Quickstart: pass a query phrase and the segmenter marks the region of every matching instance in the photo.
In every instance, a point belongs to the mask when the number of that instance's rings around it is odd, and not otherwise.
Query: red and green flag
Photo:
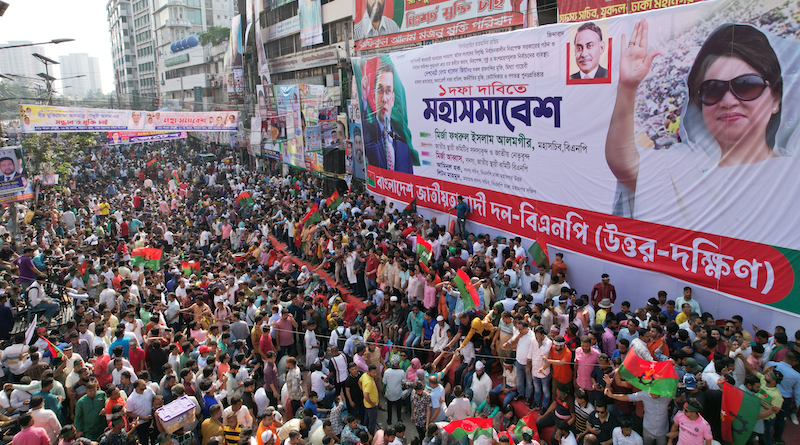
[[[243,191],[238,195],[237,200],[238,204],[242,207],[251,206],[249,205],[254,205],[254,200],[248,191]]]
[[[417,200],[415,197],[406,207],[402,212],[402,216],[405,217],[412,215],[412,216],[416,214],[417,212]]]
[[[190,275],[196,271],[200,271],[201,267],[200,262],[194,261],[181,261],[181,267],[183,271],[184,275]]]
[[[528,250],[532,257],[533,261],[537,266],[541,265],[545,265],[546,268],[549,264],[549,260],[546,241],[544,233],[535,242]]]
[[[471,281],[471,280],[463,270],[458,269],[457,274],[454,278],[453,281],[456,285],[460,293],[464,306],[464,310],[475,308],[477,308],[479,304],[479,296],[477,291]]]
[[[84,261],[81,265],[80,267],[79,274],[86,285],[87,284],[88,284],[90,276],[89,272],[88,261]]]
[[[311,224],[319,222],[321,219],[319,212],[319,206],[315,203],[309,211],[304,217],[301,221],[304,223],[308,223]]]
[[[723,440],[734,445],[744,445],[749,439],[756,423],[761,409],[761,400],[755,395],[744,391],[732,385],[725,383],[722,388],[721,421],[722,421],[721,430]]]
[[[432,247],[430,243],[426,240],[418,235],[416,245],[416,251],[420,258],[420,262],[426,265],[432,257]]]
[[[53,358],[53,359],[57,359],[65,357],[65,356],[62,350],[60,349],[46,338],[44,337],[40,337],[43,339],[47,342],[48,346],[48,350],[49,350]]]
[[[176,170],[173,170],[173,178],[177,186],[180,186],[181,183]]]
[[[163,249],[149,248],[137,248],[132,251],[130,263],[134,266],[146,267],[156,271],[160,268],[160,264],[163,252]]]
[[[671,362],[667,361],[656,362],[645,360],[640,358],[634,353],[628,353],[620,368],[620,374],[628,383],[641,390],[664,397],[674,398],[678,383],[678,376]]]
[[[513,430],[514,434],[517,439],[517,442],[522,442],[522,430],[525,428],[530,428],[532,431],[532,440],[538,442],[539,438],[538,431],[536,427],[536,422],[537,418],[532,410],[529,414],[518,420],[516,425]]]
[[[326,199],[326,207],[329,209],[336,209],[342,203],[342,199],[339,194],[338,191],[334,191],[334,192],[330,197]]]
[[[147,167],[150,167],[157,162],[157,157],[154,157],[154,158],[147,162]]]
[[[492,439],[493,435],[492,418],[476,418],[472,417],[450,422],[444,427],[444,430],[451,434],[457,442],[466,437],[470,437],[474,440],[482,436]]]

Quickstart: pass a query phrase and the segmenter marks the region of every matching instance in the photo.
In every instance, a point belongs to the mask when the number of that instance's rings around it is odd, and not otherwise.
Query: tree
[[[199,38],[201,45],[205,46],[210,45],[214,46],[220,43],[228,40],[230,35],[230,28],[224,27],[213,26],[208,29],[208,31],[200,34]]]
[[[49,134],[28,134],[22,142],[23,150],[29,162],[27,167],[30,174],[55,173],[67,175],[71,166],[69,154],[84,150],[97,144],[94,133],[67,133],[58,138],[54,138]]]

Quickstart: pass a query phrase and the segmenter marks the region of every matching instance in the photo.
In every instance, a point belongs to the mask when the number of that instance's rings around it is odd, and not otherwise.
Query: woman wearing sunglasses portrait
[[[777,181],[788,196],[800,187],[800,169],[790,148],[792,137],[776,138],[781,121],[784,87],[779,59],[767,36],[751,25],[724,24],[710,34],[699,50],[687,78],[688,96],[685,103],[675,102],[682,109],[678,144],[655,150],[649,136],[640,130],[647,119],[659,119],[659,110],[648,110],[653,116],[635,116],[635,105],[659,92],[637,91],[660,52],[648,47],[649,24],[643,19],[636,23],[629,41],[622,34],[622,40],[617,97],[607,136],[605,153],[608,164],[628,197],[631,211],[626,216],[677,227],[763,242],[768,235],[761,210],[775,210],[775,203],[764,198],[764,181]]]

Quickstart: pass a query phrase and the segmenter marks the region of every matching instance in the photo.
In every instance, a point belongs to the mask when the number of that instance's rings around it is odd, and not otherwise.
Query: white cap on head
[[[475,364],[475,369],[478,370],[483,370],[485,366],[483,362],[479,361]]]
[[[444,317],[440,315],[438,315],[436,320],[439,321],[444,321]]]

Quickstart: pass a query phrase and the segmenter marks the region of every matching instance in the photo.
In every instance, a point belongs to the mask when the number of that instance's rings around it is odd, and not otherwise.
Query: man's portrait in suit
[[[573,51],[575,63],[579,69],[570,75],[570,79],[604,79],[608,78],[609,74],[607,69],[600,64],[606,49],[606,43],[603,38],[603,33],[600,27],[593,22],[586,22],[579,26],[573,42]]]
[[[5,150],[0,150],[0,197],[5,198],[20,195],[24,193],[31,193],[27,190],[30,188],[26,172],[21,170],[18,165],[18,157],[15,149],[9,149]]]
[[[374,118],[370,124],[364,124],[364,142],[367,160],[369,164],[381,168],[413,174],[413,157],[408,143],[397,130],[398,123],[392,120],[392,111],[395,105],[396,91],[394,67],[389,62],[383,61],[378,65],[374,75],[374,81],[365,76],[365,80],[362,84],[363,107],[368,107],[367,103],[372,102],[375,106]],[[372,101],[367,100],[372,95]]]

